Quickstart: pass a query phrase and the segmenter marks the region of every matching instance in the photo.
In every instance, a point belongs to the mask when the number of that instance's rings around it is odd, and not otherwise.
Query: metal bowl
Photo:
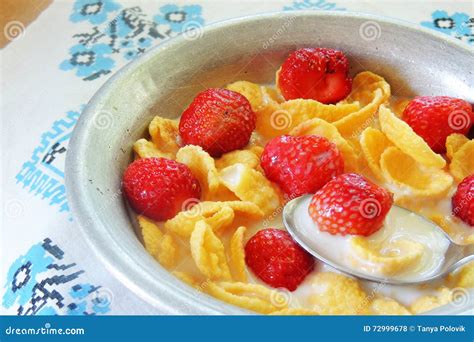
[[[275,72],[289,52],[300,47],[317,46],[337,48],[344,51],[349,57],[353,73],[364,70],[369,70],[384,76],[392,86],[392,92],[397,95],[412,96],[418,94],[455,96],[474,102],[473,50],[464,44],[430,30],[395,20],[353,13],[300,11],[266,14],[225,21],[206,27],[203,31],[181,36],[159,45],[131,63],[112,76],[90,101],[77,124],[69,146],[66,163],[66,183],[69,202],[83,233],[91,248],[114,275],[132,291],[157,308],[157,312],[168,314],[244,314],[249,312],[227,304],[199,292],[184,284],[159,265],[144,249],[134,230],[134,222],[121,195],[121,179],[123,171],[132,159],[132,144],[145,134],[147,126],[154,114],[176,119],[191,101],[197,92],[209,87],[218,87],[237,80],[247,80],[259,83],[273,83]],[[447,306],[436,311],[443,314],[465,312],[469,307]]]

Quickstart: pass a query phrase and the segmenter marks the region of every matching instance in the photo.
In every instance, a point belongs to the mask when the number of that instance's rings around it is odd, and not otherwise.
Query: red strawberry
[[[320,230],[335,235],[348,235],[346,234],[368,236],[380,229],[387,214],[393,203],[393,199],[391,193],[375,184],[359,174],[349,173],[336,177],[314,194],[309,206],[309,214]]]
[[[268,179],[278,184],[290,199],[306,193],[313,193],[319,189],[332,178],[342,173],[344,168],[344,161],[339,151],[336,146],[324,137],[314,135],[302,136],[292,136],[284,135],[272,139],[265,147],[261,157],[261,165]]]
[[[169,219],[175,216],[178,212],[182,210],[183,202],[192,198],[199,199],[201,194],[200,185],[187,166],[176,161],[164,158],[143,158],[135,161],[129,165],[125,171],[123,178],[123,188],[128,201],[133,209],[137,212],[157,221],[161,221]]]
[[[314,268],[314,261],[313,257],[298,245],[287,232],[279,229],[271,228],[258,231],[246,244],[245,249],[245,259],[248,266],[253,272],[258,277],[267,284],[275,288],[284,287],[293,292],[304,279]]]
[[[282,94],[286,100],[301,98],[306,99],[313,99],[323,103],[335,103],[343,99],[350,93],[352,86],[352,80],[348,73],[349,67],[349,63],[345,55],[341,51],[324,48],[303,48],[292,53],[285,61],[281,67],[277,77],[277,84]]]
[[[452,199],[452,213],[466,223],[472,227],[474,227],[474,174],[467,177],[458,185],[457,190]]]
[[[407,122],[416,133],[423,138],[433,151],[440,153],[446,152],[445,142],[448,136],[453,133],[467,134],[472,126],[474,120],[474,116],[471,105],[467,102],[463,100],[446,96],[421,96],[413,99],[404,110],[403,115],[403,120]]]
[[[224,153],[244,147],[249,141],[252,132],[255,128],[256,124],[256,115],[252,110],[249,101],[242,95],[236,92],[225,89],[212,88],[201,92],[194,99],[188,108],[184,111],[180,120],[179,127],[180,136],[185,144],[199,145],[213,157],[217,157]]]

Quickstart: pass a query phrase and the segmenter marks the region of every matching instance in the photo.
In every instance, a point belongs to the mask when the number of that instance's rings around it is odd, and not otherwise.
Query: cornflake
[[[344,137],[352,137],[357,136],[366,128],[374,124],[376,117],[375,115],[380,105],[387,101],[390,96],[390,86],[382,77],[370,72],[361,72],[353,79],[353,90],[346,101],[355,101],[364,105],[357,111],[341,118],[333,123]]]
[[[205,200],[209,199],[218,191],[220,182],[219,181],[218,174],[214,160],[210,155],[199,146],[192,145],[188,145],[179,149],[176,155],[176,160],[188,166],[193,174],[198,180],[200,184],[202,192],[202,196]]]
[[[411,315],[411,312],[405,307],[398,302],[391,298],[386,297],[384,298],[378,298],[372,301],[370,308],[372,313],[378,315]]]
[[[323,315],[346,315],[367,314],[369,311],[369,299],[356,280],[343,275],[331,272],[321,272],[311,277],[310,280],[313,294],[309,297],[310,304],[313,305],[314,311],[318,312]]]
[[[458,150],[453,153],[451,162],[449,165],[449,170],[452,175],[457,182],[461,182],[465,178],[474,173],[474,140],[471,140],[462,145]]]
[[[453,182],[453,178],[446,172],[437,168],[431,167],[427,167],[421,164],[409,155],[404,153],[398,147],[387,147],[381,156],[380,164],[383,176],[388,182],[387,186],[397,195],[401,197],[407,196],[424,197],[440,197],[446,194]]]
[[[162,233],[158,226],[153,222],[143,216],[138,216],[138,222],[142,230],[142,234],[144,242],[145,248],[151,255],[165,267],[170,268],[176,265],[179,257],[179,247],[171,235]]]
[[[280,310],[285,309],[285,306],[278,305],[278,307],[272,303],[272,299],[275,290],[271,290],[262,285],[237,282],[224,282],[216,283],[210,282],[206,288],[207,292],[217,298],[227,303],[264,314],[268,314]]]
[[[245,227],[241,226],[234,233],[230,241],[230,251],[229,256],[231,268],[231,272],[234,280],[242,282],[247,282],[247,278],[245,258],[244,243],[244,236],[246,229]]]
[[[335,144],[340,152],[344,160],[344,166],[345,172],[358,172],[359,167],[358,164],[358,156],[354,149],[347,140],[343,138],[337,129],[334,125],[321,119],[316,118],[302,123],[290,131],[290,135],[300,136],[303,135],[318,135],[327,139]]]
[[[265,215],[269,215],[280,206],[280,195],[275,186],[261,173],[253,169],[246,165],[238,163],[231,166],[227,167],[220,171],[219,175],[221,182],[239,198],[244,201],[251,202],[257,206],[263,211]]]
[[[410,311],[416,314],[422,313],[436,308],[443,305],[447,304],[452,301],[453,294],[451,289],[444,287],[437,291],[437,295],[426,295],[419,298],[412,303],[410,307]]]
[[[361,149],[366,161],[368,166],[374,175],[381,181],[385,180],[380,166],[380,161],[382,153],[389,147],[393,146],[384,133],[379,130],[374,128],[368,127],[362,133],[360,139],[360,143]]]
[[[178,140],[179,134],[178,125],[179,127],[179,122],[176,120],[167,119],[156,115],[149,125],[149,133],[154,144],[159,150],[165,153],[168,153],[174,156],[179,148]]]
[[[352,259],[353,262],[362,266],[371,267],[368,269],[387,275],[395,274],[406,268],[407,268],[418,262],[421,258],[424,252],[424,248],[422,244],[412,241],[398,239],[388,244],[386,243],[381,245],[371,242],[367,238],[355,236],[350,239],[351,249],[357,257]],[[389,249],[399,251],[399,253],[387,254],[382,253],[382,249]]]
[[[395,116],[389,109],[382,105],[379,110],[379,119],[382,130],[391,142],[395,145],[402,151],[421,164],[425,166],[441,169],[446,165],[446,161],[442,157],[431,150],[431,149],[421,137],[416,134],[408,124]]]
[[[190,238],[190,243],[191,253],[196,265],[203,275],[212,280],[230,280],[231,276],[227,262],[224,246],[218,237],[213,232],[211,226],[204,221],[199,221],[196,224]]]
[[[162,158],[173,159],[173,155],[172,154],[163,152],[158,149],[154,144],[154,143],[149,141],[145,139],[139,139],[134,143],[133,148],[134,152],[138,155],[139,158],[153,158],[151,157]]]

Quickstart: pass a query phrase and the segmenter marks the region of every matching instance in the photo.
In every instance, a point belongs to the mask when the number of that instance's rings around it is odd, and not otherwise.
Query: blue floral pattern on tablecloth
[[[2,306],[7,309],[13,309],[19,315],[89,315],[104,314],[109,312],[113,296],[109,290],[96,286],[84,281],[84,270],[80,269],[76,263],[67,262],[64,251],[58,246],[53,243],[51,239],[45,238],[42,242],[35,244],[23,255],[17,258],[10,266],[7,275],[7,280],[4,286],[5,291],[2,298]]]
[[[92,81],[110,73],[120,61],[125,62],[133,59],[145,52],[152,45],[190,29],[194,29],[203,25],[202,10],[201,5],[191,5],[179,6],[170,4],[159,7],[158,12],[152,19],[138,6],[125,8],[113,1],[105,0],[98,1],[90,0],[76,0],[73,7],[73,12],[69,19],[73,22],[87,21],[93,25],[89,30],[75,34],[72,38],[77,42],[69,49],[69,57],[60,64],[60,69],[66,71],[74,71],[76,75],[86,81]]]
[[[446,11],[442,10],[437,10],[431,14],[432,20],[430,21],[425,21],[421,22],[422,26],[434,29],[438,31],[449,35],[453,37],[461,40],[469,44],[474,44],[474,18],[469,16],[467,13],[463,13],[457,12],[451,15],[449,15]]]
[[[286,6],[283,7],[283,10],[346,10],[345,8],[339,7],[336,3],[330,2],[323,0],[305,0],[301,1],[294,1],[293,4]]]
[[[121,6],[114,1],[110,0],[103,0],[99,1],[95,0],[77,0],[74,4],[73,12],[70,17],[70,20],[73,22],[88,21],[93,24],[100,24],[106,21],[109,13],[119,9]]]
[[[67,214],[68,219],[72,220],[66,194],[64,179],[64,174],[65,158],[68,144],[74,127],[80,115],[82,108],[78,111],[69,111],[61,118],[53,122],[50,128],[41,135],[37,145],[34,149],[29,159],[23,163],[22,167],[16,176],[16,183],[19,184],[30,193],[47,202],[49,206],[53,206],[59,209],[59,212]]]
[[[192,23],[196,23],[199,25],[203,25],[204,21],[201,15],[201,6],[197,5],[192,5],[180,7],[172,4],[168,4],[160,8],[160,13],[154,17],[154,21],[160,24],[165,25],[169,25],[172,31],[178,32],[182,32],[186,30],[186,25]]]
[[[76,75],[80,77],[88,77],[91,75],[103,75],[109,73],[112,68],[114,67],[115,63],[113,59],[107,56],[112,53],[112,48],[106,44],[96,44],[89,47],[81,44],[77,44],[70,49],[70,59],[64,61],[59,67],[63,70],[69,70],[76,69]]]

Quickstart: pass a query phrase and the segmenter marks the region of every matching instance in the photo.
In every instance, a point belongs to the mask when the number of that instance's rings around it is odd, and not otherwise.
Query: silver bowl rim
[[[137,67],[157,55],[162,51],[181,44],[187,44],[183,34],[179,35],[155,46],[136,59],[130,62],[112,75],[96,92],[86,106],[78,120],[69,143],[65,166],[65,181],[68,201],[73,215],[77,220],[82,234],[95,255],[116,278],[130,290],[156,308],[164,308],[166,312],[182,314],[183,312],[176,311],[175,305],[166,305],[160,298],[159,291],[166,290],[170,286],[158,281],[151,276],[147,276],[142,268],[130,258],[121,253],[119,244],[113,244],[98,228],[98,224],[88,218],[94,212],[94,208],[89,205],[89,200],[82,184],[84,177],[84,168],[78,157],[85,152],[83,148],[87,130],[89,128],[86,124],[101,107],[108,96],[115,88],[116,83],[125,78]],[[397,26],[407,31],[423,32],[428,38],[442,41],[446,44],[473,53],[474,49],[459,40],[436,31],[413,23],[388,17],[349,11],[322,11],[298,10],[296,11],[281,11],[251,15],[219,21],[204,26],[203,34],[226,27],[249,22],[273,19],[294,18],[310,18],[333,17],[359,19]],[[193,302],[195,310],[183,314],[222,314],[224,310],[229,315],[251,314],[255,313],[226,303],[186,285],[178,280],[179,284],[170,291],[165,291],[173,297],[166,300],[186,306]],[[464,313],[457,308],[446,305],[424,314],[442,314],[445,306],[452,314]],[[151,293],[142,287],[146,283],[148,289],[153,289],[158,293]],[[132,265],[138,267],[126,267]]]

